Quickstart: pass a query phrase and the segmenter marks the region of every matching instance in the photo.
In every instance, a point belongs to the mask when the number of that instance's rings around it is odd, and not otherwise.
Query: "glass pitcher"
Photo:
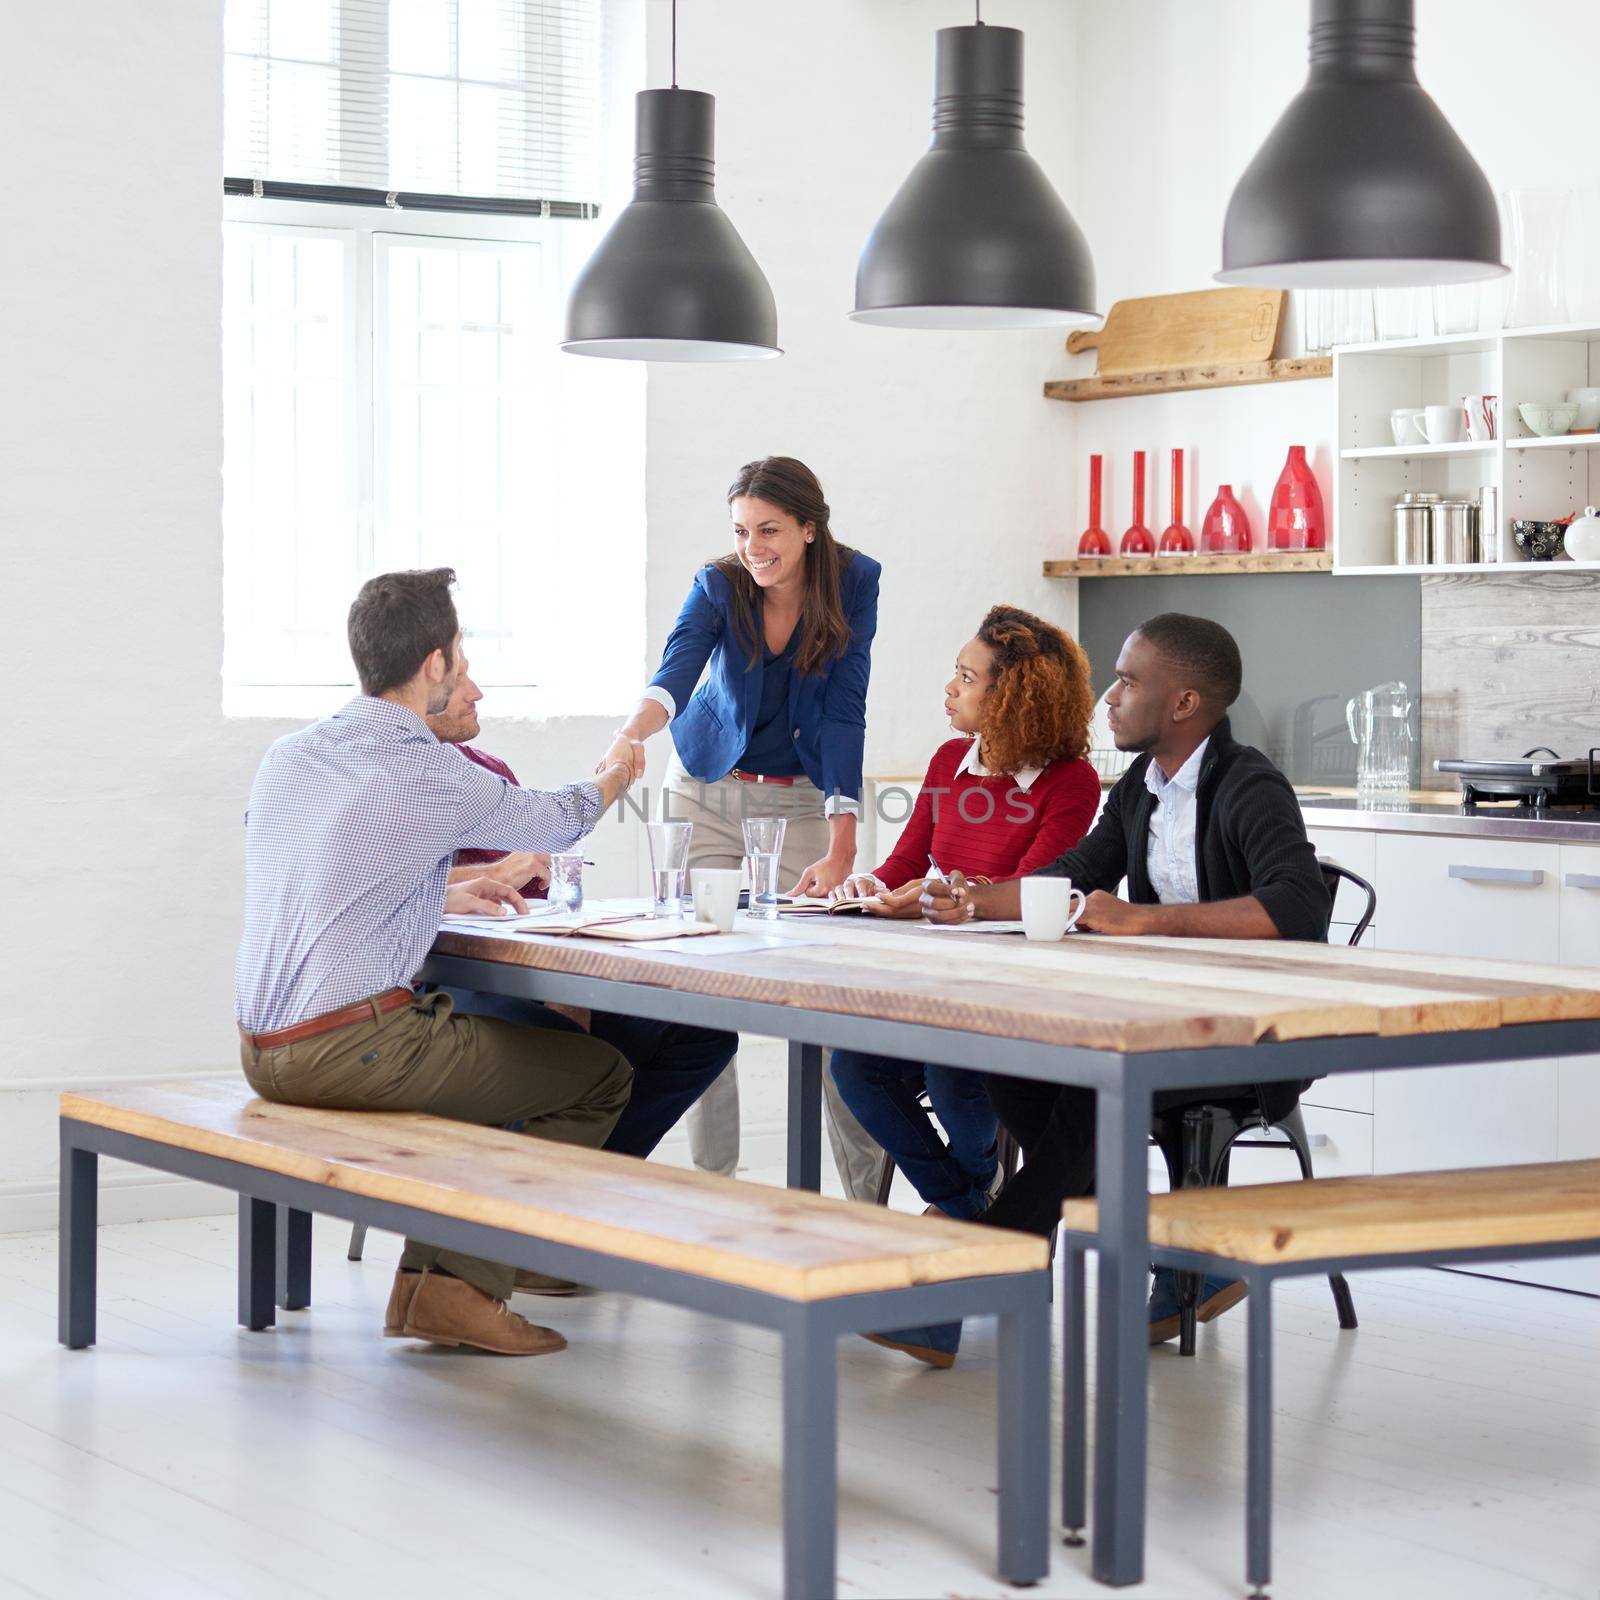
[[[1347,703],[1347,720],[1352,740],[1358,748],[1357,791],[1359,800],[1395,803],[1407,800],[1410,790],[1412,738],[1410,717],[1412,706],[1405,684],[1392,681],[1360,693]]]

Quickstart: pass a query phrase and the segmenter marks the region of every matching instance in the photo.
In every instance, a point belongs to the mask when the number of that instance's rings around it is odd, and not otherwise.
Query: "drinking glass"
[[[651,860],[652,882],[652,918],[681,917],[684,878],[693,824],[689,820],[651,821],[646,825]]]
[[[1507,328],[1566,323],[1570,318],[1570,285],[1573,254],[1571,234],[1575,195],[1571,189],[1511,190],[1502,196],[1508,227],[1512,274],[1510,301],[1504,318]]]
[[[552,907],[560,906],[571,913],[580,910],[583,903],[582,870],[584,859],[580,851],[551,854],[551,873],[548,891],[548,902]]]
[[[1478,282],[1434,286],[1432,291],[1434,334],[1439,336],[1475,332],[1478,326]]]
[[[1377,337],[1381,340],[1412,338],[1418,335],[1420,291],[1413,287],[1379,289],[1375,294],[1375,318]]]
[[[1371,289],[1320,289],[1306,292],[1301,301],[1302,339],[1307,354],[1325,354],[1335,346],[1372,342],[1375,336],[1374,297]]]
[[[776,920],[779,914],[779,871],[787,819],[780,817],[753,817],[744,819],[742,825],[744,847],[749,865],[751,882],[749,908],[751,916],[767,920]]]

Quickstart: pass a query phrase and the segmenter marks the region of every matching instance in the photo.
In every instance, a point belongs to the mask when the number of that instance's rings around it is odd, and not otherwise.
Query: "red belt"
[[[792,786],[799,782],[799,778],[791,776],[774,776],[751,773],[735,768],[728,775],[738,781],[747,783],[770,784],[784,786]]]
[[[360,1022],[375,1019],[375,1015],[395,1011],[412,1003],[414,995],[410,987],[396,987],[369,999],[365,999],[285,1028],[246,1036],[254,1047],[265,1050],[277,1048]]]

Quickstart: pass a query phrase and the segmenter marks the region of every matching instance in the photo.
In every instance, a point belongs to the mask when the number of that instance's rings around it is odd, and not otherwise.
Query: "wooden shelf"
[[[1326,550],[1154,557],[1095,557],[1045,561],[1042,575],[1057,578],[1098,578],[1152,576],[1175,577],[1202,575],[1255,575],[1279,573],[1331,572],[1333,554]]]
[[[1325,378],[1332,375],[1332,357],[1305,357],[1254,362],[1221,364],[1079,379],[1048,381],[1044,386],[1045,398],[1074,402],[1083,402],[1117,398]]]

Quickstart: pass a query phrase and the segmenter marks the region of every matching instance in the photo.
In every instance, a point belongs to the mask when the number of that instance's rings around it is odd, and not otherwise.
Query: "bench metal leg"
[[[1072,1548],[1085,1544],[1087,1456],[1086,1345],[1086,1298],[1085,1251],[1069,1244],[1063,1268],[1062,1413],[1062,1495],[1061,1518],[1063,1543]]]
[[[238,1244],[238,1319],[242,1327],[255,1331],[272,1327],[275,1321],[275,1274],[277,1207],[271,1202],[241,1195],[239,1201]]]
[[[1042,1293],[1036,1303],[999,1316],[998,1414],[999,1576],[1019,1587],[1034,1584],[1049,1574],[1049,1302]]]
[[[58,1338],[67,1348],[80,1349],[93,1345],[96,1335],[97,1199],[97,1152],[73,1147],[63,1138],[61,1150],[58,1264]]]
[[[784,1600],[834,1600],[836,1580],[837,1470],[837,1342],[833,1335],[802,1327],[783,1335],[784,1432],[783,1437],[784,1555]]]
[[[357,1223],[353,1225],[347,1253],[347,1260],[358,1262],[362,1260],[365,1241],[368,1229],[365,1223]]]
[[[1270,1580],[1272,1464],[1272,1325],[1271,1308],[1272,1280],[1268,1278],[1251,1283],[1248,1298],[1247,1525],[1247,1580],[1253,1587],[1253,1600],[1266,1600],[1266,1586]]]
[[[790,1042],[789,1047],[788,1140],[787,1187],[816,1191],[820,1190],[821,1134],[821,1090],[822,1046]]]
[[[312,1213],[280,1205],[276,1210],[276,1302],[284,1310],[303,1310],[310,1306],[311,1283]]]
[[[1151,1116],[1151,1091],[1122,1082],[1098,1091],[1097,1188],[1099,1207],[1096,1390],[1097,1402],[1092,1573],[1101,1582],[1119,1586],[1139,1583],[1143,1579],[1146,1483],[1148,1346],[1146,1312],[1149,1249],[1148,1228],[1147,1147]]]

